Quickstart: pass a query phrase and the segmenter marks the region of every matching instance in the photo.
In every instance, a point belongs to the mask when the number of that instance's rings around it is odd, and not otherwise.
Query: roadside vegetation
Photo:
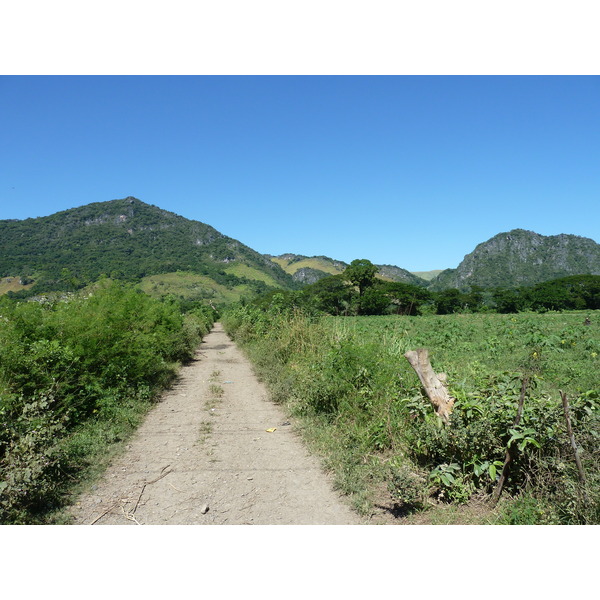
[[[443,506],[485,505],[486,522],[512,524],[600,524],[599,416],[600,312],[592,308],[600,299],[597,292],[586,293],[600,278],[587,281],[565,298],[585,297],[585,311],[554,312],[542,303],[539,310],[501,314],[489,308],[474,313],[463,303],[438,315],[435,299],[394,283],[394,297],[387,296],[382,316],[365,316],[369,302],[390,285],[369,282],[368,264],[357,262],[360,272],[324,279],[302,292],[273,294],[226,310],[222,319],[228,333],[241,344],[272,391],[273,398],[301,420],[305,437],[323,459],[326,467],[334,473],[338,487],[352,498],[356,509],[367,515],[382,506],[396,516],[414,517]],[[434,371],[446,373],[449,392],[456,399],[448,425],[438,417],[403,353],[422,347],[428,348]],[[581,470],[577,464],[565,417],[561,392],[565,395]],[[508,452],[510,456],[498,504],[493,503]],[[563,281],[545,286],[547,290],[565,290]],[[515,425],[521,401],[523,405],[520,421]],[[537,298],[542,299],[539,285],[535,287]]]
[[[296,290],[278,290],[225,307],[221,319],[231,337],[243,347],[272,391],[273,398],[301,420],[305,437],[335,475],[338,487],[352,497],[355,507],[365,515],[381,508],[409,520],[445,507],[487,506],[502,482],[499,504],[486,512],[486,522],[520,524],[598,524],[600,520],[599,423],[600,311],[600,277],[588,275],[568,277],[525,288],[432,291],[420,286],[381,280],[369,260],[356,260],[342,273]],[[0,299],[0,523],[61,523],[61,508],[106,466],[183,363],[188,361],[218,315],[197,292],[199,282],[181,271],[175,297],[161,279],[139,285],[106,279],[86,288],[26,299],[10,293]],[[427,348],[435,371],[447,373],[447,386],[455,401],[449,424],[437,417],[404,353],[422,347]],[[212,401],[218,402],[220,387],[215,377],[211,387]],[[563,400],[569,408],[571,432],[566,424]]]
[[[57,512],[70,498],[70,492],[105,465],[115,447],[132,433],[160,391],[172,381],[180,364],[190,360],[203,335],[209,331],[215,316],[212,310],[190,302],[185,305],[172,298],[154,299],[131,286],[104,280],[80,293],[54,300],[19,302],[6,297],[0,299],[0,523],[22,524],[54,522]]]

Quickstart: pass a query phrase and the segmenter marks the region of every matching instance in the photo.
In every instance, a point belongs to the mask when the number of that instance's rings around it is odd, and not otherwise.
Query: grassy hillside
[[[428,271],[410,272],[414,275],[426,281],[430,281],[437,277],[444,270],[430,270],[432,271]]]
[[[271,260],[280,266],[286,272],[293,276],[299,269],[307,268],[314,269],[332,275],[336,275],[342,273],[348,265],[340,261],[336,261],[327,257],[320,256],[309,257],[296,255],[282,255],[271,257]]]
[[[252,295],[252,288],[246,284],[242,284],[232,287],[220,284],[207,276],[189,272],[174,272],[149,276],[142,279],[139,286],[143,291],[154,297],[161,297],[171,294],[189,300],[204,300],[209,301],[216,305],[227,304],[238,301],[243,297]]]
[[[18,292],[24,290],[30,289],[34,285],[33,282],[23,285],[20,277],[4,277],[0,279],[0,296],[9,292]]]
[[[262,281],[267,285],[271,287],[280,287],[280,283],[270,274],[250,265],[238,262],[230,265],[224,268],[225,272],[240,278],[245,278],[251,280]]]

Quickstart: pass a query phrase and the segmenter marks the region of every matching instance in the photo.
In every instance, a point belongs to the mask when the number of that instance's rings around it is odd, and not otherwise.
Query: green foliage
[[[484,292],[483,288],[472,286],[470,292],[463,292],[454,288],[441,291],[433,295],[436,305],[436,310],[437,314],[451,314],[456,313],[479,312],[486,310]]]
[[[322,278],[311,286],[305,288],[302,292],[302,296],[305,306],[310,304],[319,311],[334,315],[341,315],[348,314],[352,305],[354,293],[352,289],[346,285],[343,275]]]
[[[513,313],[528,310],[543,312],[550,310],[600,310],[600,276],[594,275],[576,275],[545,282],[532,286],[509,290],[499,289],[494,292],[494,301],[498,312],[505,313]]]
[[[0,276],[18,274],[36,280],[33,288],[13,294],[18,298],[30,297],[43,292],[77,290],[105,275],[123,281],[136,282],[149,275],[171,273],[178,270],[191,272],[210,277],[216,283],[230,288],[245,284],[255,293],[262,293],[270,289],[265,280],[285,288],[293,288],[297,285],[279,266],[243,244],[225,236],[206,224],[189,220],[132,198],[90,204],[41,218],[0,222]],[[228,272],[237,268],[241,272],[258,273],[257,277],[265,281]]]
[[[365,290],[373,285],[375,281],[375,276],[378,270],[378,268],[366,259],[356,259],[351,262],[349,266],[345,270],[343,274],[345,279],[358,288],[359,295],[361,298]]]
[[[599,450],[600,428],[598,417],[600,392],[597,381],[599,316],[590,312],[591,325],[585,325],[582,313],[501,315],[480,313],[419,317],[385,316],[336,318],[302,314],[291,303],[287,307],[246,305],[227,312],[223,320],[228,331],[245,347],[278,401],[286,402],[296,414],[316,424],[335,450],[339,485],[350,492],[383,484],[402,513],[423,507],[428,494],[444,502],[465,503],[475,494],[490,494],[496,486],[508,447],[514,454],[504,492],[507,498],[525,493],[554,508],[553,518],[562,523],[597,523],[600,498]],[[416,376],[403,356],[407,349],[429,347],[434,370],[448,372],[450,392],[456,399],[449,427],[445,426],[426,399]],[[566,431],[559,390],[564,390],[570,398],[573,425],[589,481],[585,489],[579,484]],[[529,380],[520,425],[514,425],[524,376]]]
[[[363,285],[362,296],[345,274],[323,278],[297,291],[274,290],[253,301],[253,305],[263,307],[269,305],[273,297],[281,295],[288,309],[300,309],[306,313],[324,313],[337,316],[363,314],[367,315],[394,314],[416,315],[420,313],[427,303],[431,303],[433,296],[429,291],[420,286],[398,282],[391,282],[373,278],[369,285]]]
[[[516,500],[504,507],[499,520],[499,524],[517,525],[553,525],[560,524],[560,519],[552,505],[546,500],[535,497],[530,494],[525,494],[515,499]]]
[[[388,467],[389,471],[386,477],[388,489],[393,502],[395,503],[403,515],[423,508],[430,491],[425,478],[419,473],[403,464],[396,464],[397,461],[393,461]]]
[[[215,314],[205,307],[195,306],[184,314],[174,299],[155,300],[129,286],[102,281],[85,295],[73,296],[67,301],[49,303],[0,301],[0,451],[0,522],[33,522],[58,504],[66,482],[77,478],[80,470],[85,468],[85,452],[74,440],[88,443],[84,431],[101,423],[111,423],[115,432],[113,441],[123,435],[155,394],[171,380],[179,363],[190,359],[195,348],[212,323]]]

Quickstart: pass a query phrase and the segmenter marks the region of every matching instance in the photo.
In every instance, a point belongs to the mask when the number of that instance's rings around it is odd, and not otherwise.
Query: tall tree
[[[359,293],[359,297],[362,297],[364,291],[375,283],[375,276],[378,271],[378,267],[374,265],[367,259],[357,259],[352,261],[343,274],[345,279],[354,285],[358,287]]]

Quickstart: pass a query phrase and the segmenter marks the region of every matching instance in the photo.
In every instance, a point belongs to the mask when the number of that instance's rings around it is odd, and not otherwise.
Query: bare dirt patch
[[[81,497],[70,511],[74,524],[184,524],[361,524],[361,520],[333,490],[330,479],[322,472],[318,459],[309,455],[291,423],[280,408],[271,402],[265,388],[256,378],[248,361],[217,323],[200,347],[193,363],[182,368],[179,379],[150,413],[128,446],[126,452],[115,460],[99,483]]]

